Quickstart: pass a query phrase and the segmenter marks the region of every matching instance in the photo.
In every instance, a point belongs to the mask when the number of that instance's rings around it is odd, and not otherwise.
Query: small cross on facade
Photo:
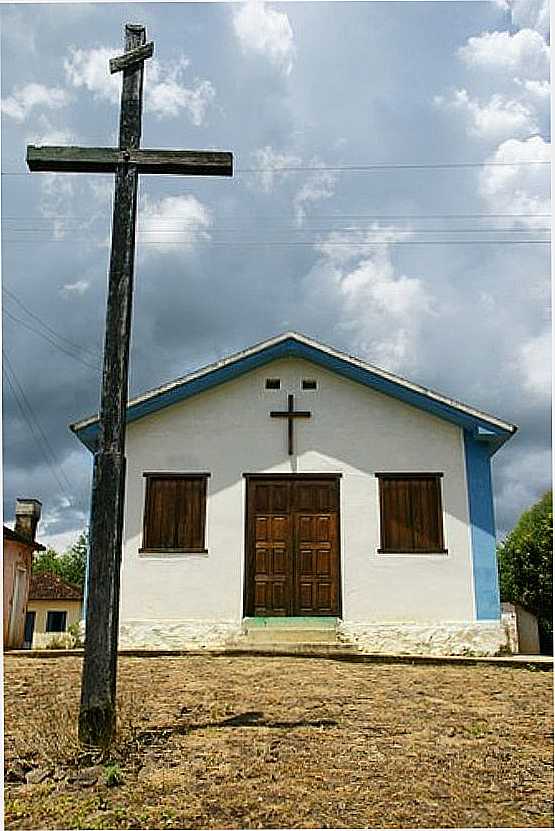
[[[294,451],[293,435],[294,421],[297,418],[311,418],[311,411],[306,411],[294,410],[294,398],[293,394],[288,394],[288,409],[284,411],[271,411],[270,416],[274,418],[286,418],[288,421],[288,455],[293,455]]]
[[[119,589],[125,480],[125,426],[128,390],[128,364],[131,320],[138,179],[140,174],[164,173],[171,174],[233,176],[233,158],[230,152],[173,150],[140,150],[144,61],[153,55],[153,42],[146,43],[146,28],[141,25],[125,25],[125,53],[110,60],[110,72],[123,72],[118,148],[46,147],[27,146],[27,162],[31,171],[100,173],[115,172],[115,186],[100,416],[100,437],[94,460],[87,590],[86,631],[79,728],[80,741],[95,746],[105,746],[111,743],[115,727],[115,701],[119,608]]]

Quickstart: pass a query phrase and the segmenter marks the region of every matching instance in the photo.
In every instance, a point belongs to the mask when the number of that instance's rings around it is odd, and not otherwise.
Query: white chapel
[[[501,621],[490,461],[517,427],[296,333],[285,333],[139,396],[128,403],[126,443],[126,495],[121,579],[120,648],[175,649],[239,646],[254,632],[286,626],[308,631],[324,630],[338,640],[372,653],[495,654],[507,649],[507,634]],[[96,415],[72,425],[72,430],[91,451],[95,451],[99,423]]]

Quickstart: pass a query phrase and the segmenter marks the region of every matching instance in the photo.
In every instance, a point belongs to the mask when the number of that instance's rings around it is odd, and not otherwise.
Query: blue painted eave
[[[488,444],[492,455],[517,429],[508,430],[470,413],[456,406],[436,399],[431,396],[376,373],[349,360],[292,337],[287,338],[232,360],[204,373],[164,390],[129,405],[127,411],[127,424],[132,422],[245,374],[278,359],[289,358],[298,358],[309,361],[350,380],[395,398],[470,431],[480,440]],[[97,418],[81,428],[70,426],[78,437],[91,451],[95,451],[99,430],[99,422]]]

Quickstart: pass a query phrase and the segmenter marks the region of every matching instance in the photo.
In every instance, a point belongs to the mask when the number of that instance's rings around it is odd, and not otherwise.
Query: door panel
[[[249,478],[247,485],[247,550],[245,606],[246,614],[260,616],[339,615],[339,545],[338,530],[339,482],[337,477],[322,479],[299,476],[280,477],[275,479]]]
[[[269,483],[259,482],[254,489],[250,501],[253,512],[252,520],[254,535],[254,605],[253,614],[257,616],[285,616],[289,614],[292,573],[292,550],[290,524],[290,518],[288,512],[288,487],[282,483]]]
[[[336,532],[337,522],[336,514],[297,514],[295,516],[297,529],[298,561],[298,574],[297,581],[299,586],[296,614],[307,615],[332,615],[337,608],[337,594],[338,576],[337,559],[338,549]]]

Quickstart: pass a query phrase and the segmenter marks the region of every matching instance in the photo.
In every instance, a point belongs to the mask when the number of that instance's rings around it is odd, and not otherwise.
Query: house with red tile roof
[[[81,588],[64,580],[54,573],[46,572],[31,575],[27,611],[27,622],[26,629],[30,637],[27,643],[30,648],[72,647],[75,639],[68,630],[80,622],[82,614],[83,592]]]
[[[36,529],[41,515],[41,503],[35,499],[18,499],[16,503],[15,529],[3,525],[3,638],[4,648],[22,648],[25,640],[25,632],[26,610],[32,566],[33,553],[46,548],[35,540]]]

